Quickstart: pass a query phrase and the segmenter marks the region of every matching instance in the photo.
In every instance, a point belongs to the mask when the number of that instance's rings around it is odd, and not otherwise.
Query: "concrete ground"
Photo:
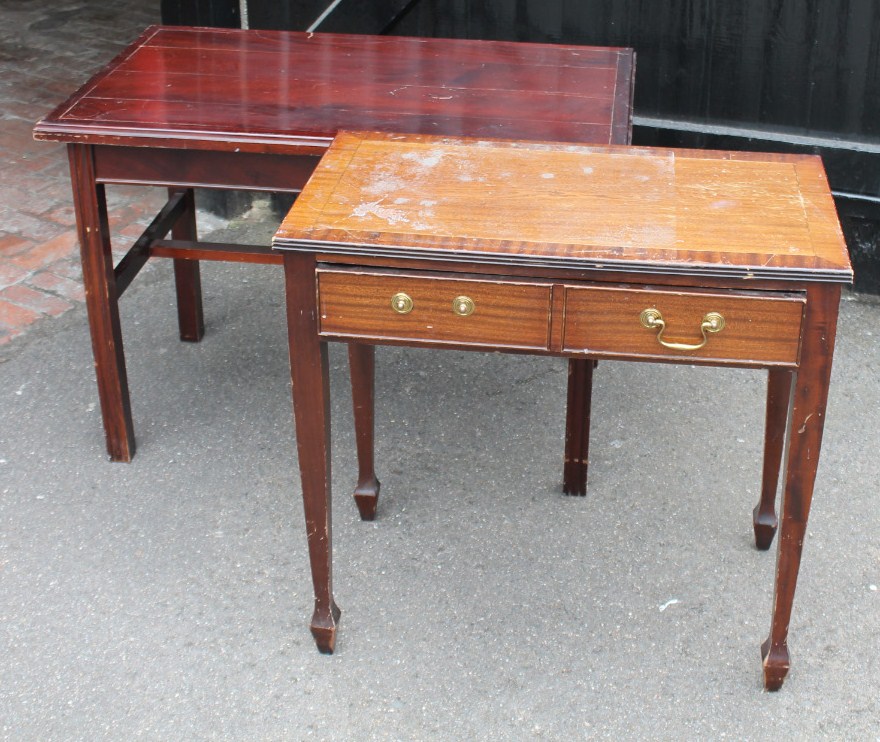
[[[123,322],[139,447],[133,464],[106,461],[84,311],[79,307],[0,350],[0,657],[0,731],[9,740],[187,740],[880,739],[880,592],[877,432],[880,428],[878,303],[849,296],[843,304],[825,443],[791,630],[792,672],[779,694],[762,692],[759,647],[768,630],[774,556],[752,546],[750,511],[759,493],[764,372],[602,362],[597,371],[589,495],[578,499],[560,495],[565,361],[519,356],[382,348],[378,349],[378,458],[383,490],[377,521],[363,524],[350,497],[356,468],[344,348],[332,346],[335,592],[343,613],[336,655],[318,654],[307,628],[312,602],[290,406],[280,271],[268,266],[207,265],[204,269],[208,334],[199,346],[177,342],[169,264],[159,263],[123,299]],[[217,238],[265,239],[273,225],[243,223]]]

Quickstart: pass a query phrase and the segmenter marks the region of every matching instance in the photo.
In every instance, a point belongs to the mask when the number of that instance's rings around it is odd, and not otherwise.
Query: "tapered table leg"
[[[775,503],[789,411],[793,373],[786,369],[770,369],[768,377],[762,485],[760,501],[753,510],[753,525],[757,549],[768,550],[777,531],[778,521],[775,509]]]
[[[180,339],[189,342],[199,342],[204,334],[204,324],[199,262],[194,260],[173,259]],[[197,241],[197,231],[194,194],[193,189],[185,189],[169,188],[169,197],[182,190],[185,195],[186,208],[172,229],[172,238],[178,240]]]
[[[375,474],[374,464],[375,350],[373,346],[361,344],[349,344],[349,359],[358,463],[358,481],[353,495],[362,519],[369,521],[374,519],[379,497],[380,483]]]
[[[800,365],[796,375],[789,431],[788,451],[779,536],[774,598],[770,634],[762,646],[764,685],[769,690],[779,690],[789,669],[790,662],[787,638],[794,596],[820,451],[828,392],[840,294],[840,286],[823,284],[810,287],[807,293],[806,314],[804,318]]]
[[[112,461],[130,461],[136,451],[118,305],[118,296],[112,255],[104,186],[96,181],[93,148],[87,145],[70,144],[68,150],[78,234],[80,244],[84,284],[99,396],[105,433],[107,450]]]
[[[585,495],[587,478],[593,369],[596,361],[589,359],[569,359],[569,366],[563,484],[563,493],[570,495]]]
[[[284,259],[292,387],[298,454],[310,561],[315,597],[315,606],[311,624],[311,630],[319,650],[324,653],[333,653],[340,612],[333,599],[332,584],[330,433],[329,379],[326,342],[319,342],[316,303],[315,256],[310,254],[286,253]]]

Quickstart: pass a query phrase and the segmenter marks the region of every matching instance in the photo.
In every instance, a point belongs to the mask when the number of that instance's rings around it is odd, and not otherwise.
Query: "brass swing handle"
[[[705,346],[708,340],[707,333],[717,333],[724,329],[725,325],[724,317],[716,312],[709,312],[703,318],[700,328],[702,335],[702,342],[695,344],[677,343],[665,341],[662,336],[666,328],[666,324],[659,310],[652,308],[647,308],[640,313],[640,322],[646,329],[660,329],[655,339],[664,347],[675,350],[696,350]]]

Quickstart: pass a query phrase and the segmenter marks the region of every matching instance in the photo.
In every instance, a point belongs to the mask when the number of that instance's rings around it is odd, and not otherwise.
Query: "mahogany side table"
[[[36,139],[68,143],[90,327],[107,449],[112,460],[129,461],[135,447],[118,300],[149,257],[173,258],[181,340],[198,341],[204,332],[199,267],[200,259],[281,264],[268,245],[230,245],[197,241],[192,187],[299,192],[339,128],[362,128],[419,133],[624,144],[630,140],[634,55],[630,49],[478,41],[170,27],[151,27],[34,128]],[[119,183],[169,187],[169,201],[117,266],[112,265],[104,185]],[[379,491],[372,464],[372,421],[361,412],[371,408],[373,361],[371,346],[350,346],[360,473],[356,497],[364,517],[372,517]],[[581,495],[585,489],[592,361],[574,359],[570,365],[564,489]]]
[[[816,157],[498,141],[373,133],[340,133],[277,233],[274,244],[284,257],[294,410],[315,602],[311,628],[320,651],[333,652],[339,614],[332,592],[327,341],[391,344],[769,369],[777,409],[788,410],[787,428],[778,412],[768,416],[764,479],[778,475],[781,439],[788,437],[771,629],[762,649],[765,687],[778,690],[789,668],[788,627],[821,444],[841,288],[853,275],[820,159]],[[755,522],[775,531],[775,486],[762,492]]]

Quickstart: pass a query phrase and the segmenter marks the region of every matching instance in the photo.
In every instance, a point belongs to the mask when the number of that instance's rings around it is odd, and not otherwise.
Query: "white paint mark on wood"
[[[425,168],[433,168],[440,162],[444,155],[443,150],[435,149],[423,155],[416,152],[408,152],[403,155],[403,159],[411,161]]]
[[[382,199],[359,205],[353,210],[351,216],[361,218],[372,216],[385,220],[389,225],[404,224],[408,222],[408,219],[403,211],[399,209],[393,209],[382,205]]]

